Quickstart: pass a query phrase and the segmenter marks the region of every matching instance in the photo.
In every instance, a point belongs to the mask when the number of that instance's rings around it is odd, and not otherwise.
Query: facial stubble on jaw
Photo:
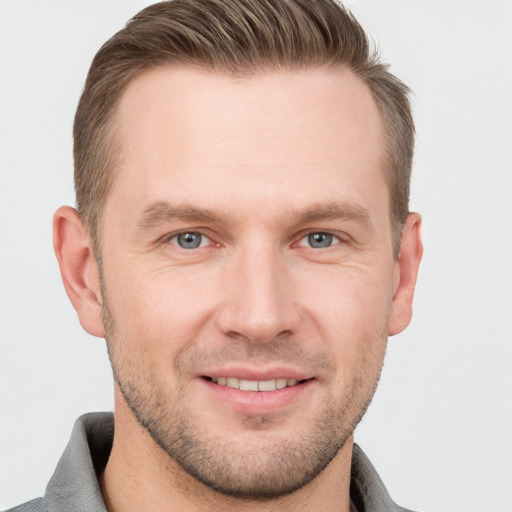
[[[347,390],[340,402],[326,404],[321,415],[307,435],[299,439],[291,439],[285,435],[276,435],[274,430],[270,428],[274,420],[273,415],[242,415],[240,426],[263,439],[264,449],[249,449],[234,442],[228,436],[216,437],[211,435],[193,410],[184,408],[186,401],[183,388],[179,389],[175,401],[176,406],[171,411],[164,393],[152,380],[150,370],[145,373],[130,371],[127,361],[133,361],[138,357],[124,353],[123,339],[117,339],[117,328],[103,292],[102,316],[106,334],[107,348],[113,371],[114,379],[123,397],[137,422],[145,429],[155,443],[190,475],[209,488],[224,495],[245,500],[270,500],[290,494],[308,484],[324,470],[334,458],[350,436],[368,408],[377,386],[382,366],[375,373],[373,382],[369,387],[363,378],[364,370]]]

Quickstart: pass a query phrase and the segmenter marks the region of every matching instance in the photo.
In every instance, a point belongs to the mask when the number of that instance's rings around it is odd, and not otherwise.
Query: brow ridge
[[[151,228],[163,222],[175,219],[181,220],[187,222],[198,222],[227,224],[229,219],[226,216],[216,213],[209,209],[198,208],[186,205],[181,205],[175,206],[163,200],[154,202],[144,210],[138,223],[141,228]],[[295,224],[299,225],[320,221],[342,219],[359,223],[365,225],[370,225],[370,216],[367,209],[357,204],[349,202],[332,201],[325,203],[317,203],[300,212],[292,213],[291,217],[297,217]]]
[[[325,220],[331,220],[344,219],[366,225],[370,225],[370,215],[367,209],[357,204],[350,202],[344,202],[333,201],[326,203],[318,203],[308,208],[299,215],[298,223],[303,224]]]
[[[189,206],[174,206],[166,201],[156,201],[149,206],[144,210],[138,223],[141,228],[150,228],[163,222],[175,219],[191,222],[220,222],[224,223],[225,219],[207,209],[200,209]]]

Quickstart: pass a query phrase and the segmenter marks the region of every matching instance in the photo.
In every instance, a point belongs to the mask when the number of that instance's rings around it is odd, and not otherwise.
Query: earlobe
[[[79,317],[82,327],[90,334],[99,337],[104,337],[104,332],[101,311],[102,300],[99,273],[90,237],[76,210],[67,206],[63,206],[56,211],[53,221],[53,241],[55,253],[59,264],[62,280],[68,296]]]
[[[404,330],[410,323],[412,316],[412,305],[414,293],[419,267],[423,253],[423,247],[421,237],[421,216],[416,213],[410,213],[403,228],[399,256],[395,264],[394,287],[394,292],[388,330],[390,336],[397,334]]]

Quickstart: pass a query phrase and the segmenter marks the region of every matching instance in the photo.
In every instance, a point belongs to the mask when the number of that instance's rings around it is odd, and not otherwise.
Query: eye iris
[[[182,233],[177,236],[177,241],[180,247],[187,249],[193,249],[199,247],[201,243],[202,236],[198,233]]]
[[[332,246],[332,235],[325,233],[313,233],[308,236],[308,242],[311,247],[316,248],[324,248]]]

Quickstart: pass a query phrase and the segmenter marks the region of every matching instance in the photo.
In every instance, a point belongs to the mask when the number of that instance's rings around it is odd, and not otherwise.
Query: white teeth
[[[217,378],[212,378],[212,382],[216,383],[220,385],[242,390],[243,391],[258,391],[262,392],[279,390],[288,387],[295,386],[299,381],[295,379],[288,379],[282,378],[273,380],[259,381],[254,381],[229,377],[221,377]]]
[[[272,391],[276,390],[277,386],[276,384],[276,380],[269,380],[265,381],[259,381],[258,384],[258,390],[261,391]]]
[[[233,378],[231,377],[226,379],[226,385],[229,387],[240,389],[240,380],[237,378]]]
[[[258,381],[251,381],[243,379],[240,379],[240,390],[247,391],[258,391]]]
[[[287,385],[287,379],[281,378],[283,379],[277,379],[276,382],[276,389],[282,389],[286,387]]]

